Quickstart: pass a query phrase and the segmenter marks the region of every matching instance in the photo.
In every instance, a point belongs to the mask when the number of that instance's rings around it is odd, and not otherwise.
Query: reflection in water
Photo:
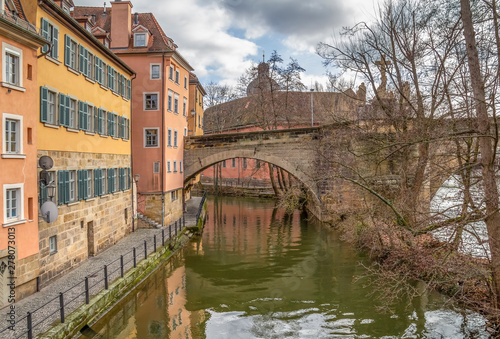
[[[273,202],[248,199],[223,198],[209,201],[209,216],[202,238],[192,242],[143,283],[92,328],[105,338],[335,338],[342,337],[375,338],[379,337],[392,338],[441,338],[487,337],[481,330],[485,321],[475,314],[464,314],[442,307],[444,300],[438,295],[427,295],[410,303],[403,302],[393,307],[393,314],[384,314],[377,311],[377,304],[370,296],[374,286],[366,287],[361,283],[353,283],[354,278],[365,273],[359,262],[365,260],[350,245],[340,241],[335,233],[321,225],[307,220],[298,212],[288,215],[273,208]]]

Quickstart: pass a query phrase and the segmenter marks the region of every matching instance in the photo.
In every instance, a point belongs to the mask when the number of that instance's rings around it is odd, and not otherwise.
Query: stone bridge
[[[397,172],[397,160],[385,155],[362,157],[355,156],[356,152],[369,153],[374,146],[372,137],[360,136],[353,138],[352,126],[338,124],[318,127],[207,135],[186,137],[184,147],[184,172],[186,185],[196,174],[221,161],[233,158],[251,158],[270,163],[285,170],[297,178],[308,189],[308,209],[321,220],[326,220],[327,212],[340,212],[360,208],[374,197],[345,178],[353,177],[353,167],[365,178],[370,178],[371,183],[387,193],[399,181],[399,176],[392,174]],[[432,194],[428,191],[426,195],[428,200]],[[438,179],[442,182],[448,176]],[[374,133],[383,137],[384,133]]]

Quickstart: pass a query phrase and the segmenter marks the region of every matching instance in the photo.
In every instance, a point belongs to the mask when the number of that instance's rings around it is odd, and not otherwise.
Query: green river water
[[[455,308],[440,295],[431,293],[412,301],[402,300],[388,312],[380,311],[380,302],[373,297],[378,287],[369,285],[367,279],[355,279],[367,273],[362,263],[368,263],[367,259],[349,244],[339,240],[338,234],[320,223],[309,220],[298,211],[291,215],[286,215],[281,211],[274,208],[274,201],[229,197],[208,200],[208,219],[201,238],[192,241],[164,264],[97,323],[92,326],[96,338],[236,338],[487,338],[484,328],[484,320],[478,315]]]

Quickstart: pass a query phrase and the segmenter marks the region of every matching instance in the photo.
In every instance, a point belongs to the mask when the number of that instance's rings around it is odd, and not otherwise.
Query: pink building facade
[[[152,13],[132,13],[132,3],[128,1],[115,1],[103,11],[103,7],[74,7],[74,18],[86,17],[95,18],[97,26],[93,31],[94,35],[104,37],[109,33],[110,49],[136,71],[137,76],[132,82],[132,140],[133,174],[137,182],[138,196],[138,211],[161,224],[168,224],[180,218],[183,212],[183,143],[188,131],[189,74],[193,69],[177,50],[177,45],[165,34]]]

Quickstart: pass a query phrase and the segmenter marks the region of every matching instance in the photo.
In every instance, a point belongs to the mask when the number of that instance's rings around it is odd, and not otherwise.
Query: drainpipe
[[[130,171],[132,183],[131,187],[132,187],[131,194],[132,192],[132,232],[135,232],[135,219],[136,215],[134,212],[134,184],[135,182],[134,177],[133,156],[133,149],[132,144],[133,146],[132,140],[133,136],[132,129],[132,92],[132,81],[136,78],[136,74],[135,73],[131,79],[130,78],[131,83],[130,90],[130,119],[129,134],[130,132],[129,138],[131,154],[131,169]],[[138,191],[137,182],[136,185],[136,196],[137,198]]]
[[[162,52],[162,64],[161,77],[162,81],[161,102],[162,125],[161,132],[161,141],[162,145],[161,149],[162,153],[161,179],[161,190],[162,212],[162,223],[161,221],[162,228],[164,227],[165,209],[164,183],[165,179],[164,175],[165,173],[165,143],[164,144],[165,136],[165,114],[164,95],[165,85],[164,62],[164,58],[165,52]]]

